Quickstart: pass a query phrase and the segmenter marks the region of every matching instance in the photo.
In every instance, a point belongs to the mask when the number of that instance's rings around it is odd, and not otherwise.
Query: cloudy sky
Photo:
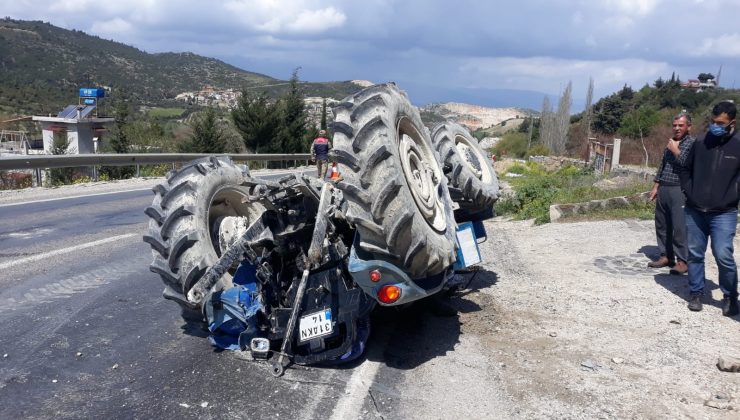
[[[594,79],[596,98],[609,94],[627,84],[637,89],[659,77],[669,78],[674,71],[683,80],[696,77],[701,71],[716,74],[722,64],[721,87],[740,87],[740,0],[503,0],[486,2],[481,0],[211,0],[130,0],[109,2],[97,0],[0,0],[0,16],[46,21],[69,29],[76,29],[138,47],[148,52],[187,51],[220,59],[244,69],[284,79],[299,65],[302,80],[317,81],[365,79],[377,82],[394,81],[408,91],[415,104],[454,100],[494,106],[527,106],[539,109],[544,94],[557,95],[569,81],[573,82],[574,109],[583,108],[589,76]]]

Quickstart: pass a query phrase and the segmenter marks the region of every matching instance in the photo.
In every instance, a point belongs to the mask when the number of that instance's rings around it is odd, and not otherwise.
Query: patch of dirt
[[[720,372],[716,366],[719,355],[740,356],[740,317],[723,317],[719,306],[722,296],[717,287],[717,270],[710,252],[707,256],[708,291],[703,312],[695,313],[686,309],[687,277],[669,275],[668,269],[650,270],[646,265],[657,251],[652,221],[629,220],[556,224],[533,226],[526,222],[487,222],[489,241],[481,245],[485,271],[495,274],[496,282],[466,295],[465,299],[479,306],[481,310],[461,314],[462,334],[476,336],[488,359],[487,374],[500,378],[501,394],[514,408],[508,413],[491,417],[549,418],[736,418],[740,405],[740,374]]]

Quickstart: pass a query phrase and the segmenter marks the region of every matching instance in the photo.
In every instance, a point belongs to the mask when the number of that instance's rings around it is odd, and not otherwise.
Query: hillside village
[[[473,130],[491,128],[511,120],[518,120],[531,115],[532,111],[515,108],[492,108],[456,102],[434,103],[421,107],[419,111],[431,113],[446,120],[454,121]],[[183,92],[176,95],[175,99],[190,105],[211,106],[228,109],[234,109],[242,93],[240,90],[231,88],[222,89],[206,84],[201,90]],[[338,99],[313,96],[307,96],[304,100],[309,118],[317,127],[321,118],[324,100],[326,100],[328,121],[333,119],[332,107],[340,102]],[[351,81],[361,87],[372,86],[373,82],[362,80]]]

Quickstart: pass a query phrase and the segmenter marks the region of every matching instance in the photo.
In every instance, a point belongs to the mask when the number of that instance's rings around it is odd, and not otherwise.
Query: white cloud
[[[716,56],[740,58],[740,34],[736,33],[724,34],[715,38],[704,38],[702,44],[690,50],[691,54],[695,56]]]
[[[95,22],[92,26],[91,31],[95,33],[103,36],[107,36],[124,35],[131,33],[133,26],[130,22],[120,18],[115,18],[107,21]]]
[[[308,7],[307,1],[299,0],[276,1],[272,0],[232,0],[224,3],[224,8],[234,16],[239,16],[245,26],[263,32],[275,34],[285,33],[300,34],[312,34],[324,32],[343,25],[347,18],[343,12],[332,6],[326,7]]]
[[[651,81],[671,72],[668,63],[634,59],[599,61],[561,59],[550,57],[542,57],[520,58],[504,57],[502,58],[474,58],[465,60],[458,70],[462,79],[468,83],[468,87],[477,88],[503,88],[537,90],[553,93],[557,92],[553,88],[572,80],[575,85],[591,77],[607,92],[619,88],[625,84],[640,87],[647,81]],[[507,86],[500,85],[503,80],[507,81]]]
[[[631,16],[646,16],[656,9],[661,0],[607,0],[606,5],[616,9],[624,14]]]
[[[286,24],[286,28],[294,32],[322,32],[329,29],[342,26],[346,20],[346,16],[342,13],[333,7],[324,9],[311,11],[307,10],[302,11],[296,16],[295,20]]]
[[[562,0],[556,1],[526,0],[493,2],[428,0],[225,0],[133,0],[108,2],[97,0],[0,0],[0,17],[48,21],[57,26],[81,30],[131,45],[149,52],[189,51],[223,60],[241,67],[279,77],[288,77],[292,68],[303,66],[302,76],[309,80],[345,80],[362,78],[376,80],[405,80],[452,90],[465,87],[528,89],[556,93],[561,85],[572,79],[575,91],[579,79],[593,77],[606,94],[626,83],[638,87],[659,77],[667,78],[674,71],[687,78],[723,63],[723,80],[740,79],[740,30],[735,29],[740,0]]]

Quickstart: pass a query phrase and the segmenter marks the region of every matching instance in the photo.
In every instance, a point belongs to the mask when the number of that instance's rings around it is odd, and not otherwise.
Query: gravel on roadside
[[[489,240],[481,245],[484,268],[495,281],[464,297],[482,309],[460,314],[462,333],[476,336],[488,360],[482,371],[498,380],[509,406],[498,415],[488,412],[490,418],[637,418],[737,418],[740,410],[740,374],[720,371],[716,366],[719,356],[740,357],[740,317],[722,317],[719,303],[723,297],[717,286],[717,269],[710,251],[706,258],[708,286],[704,310],[696,314],[686,308],[687,276],[670,275],[667,269],[647,269],[648,257],[657,253],[653,221],[620,220],[610,221],[534,225],[530,222],[486,222]]]

